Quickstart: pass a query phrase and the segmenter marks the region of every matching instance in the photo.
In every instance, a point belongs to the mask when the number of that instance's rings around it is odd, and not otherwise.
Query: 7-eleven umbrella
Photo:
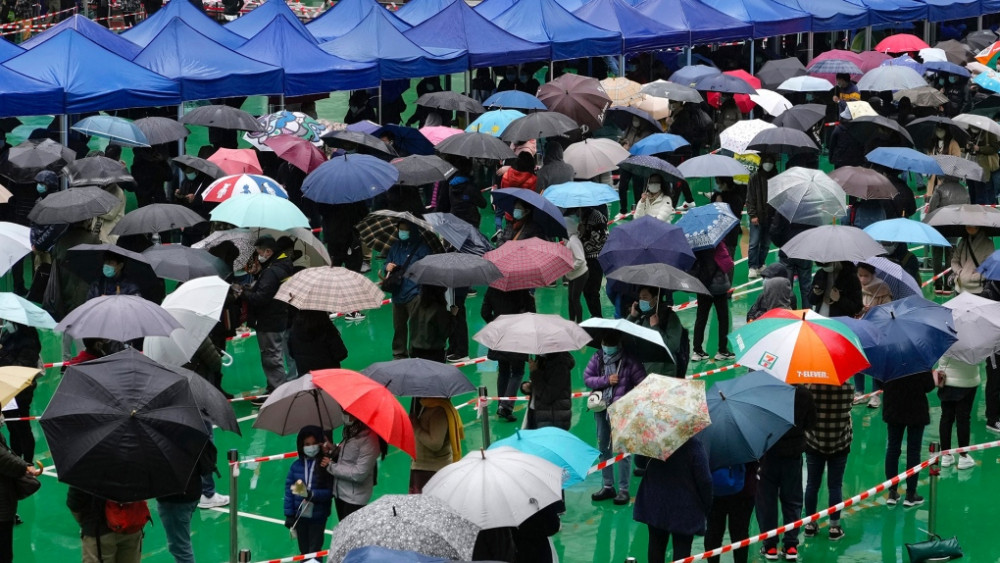
[[[345,268],[324,266],[308,268],[293,275],[283,283],[274,297],[300,310],[313,310],[327,312],[350,312],[381,307],[384,295],[381,289],[366,277]]]
[[[496,265],[504,276],[489,285],[504,292],[546,286],[571,270],[574,262],[572,252],[564,246],[536,238],[531,238],[524,240],[512,240],[489,252],[485,253],[483,257]]]
[[[679,379],[651,373],[638,385],[608,407],[613,446],[619,451],[665,460],[696,434],[711,424],[704,381]]]
[[[415,459],[415,445],[413,429],[408,414],[396,397],[381,384],[357,372],[344,369],[330,369],[311,372],[314,385],[326,392],[341,406],[344,411],[359,420],[387,442],[399,448]]]
[[[840,385],[850,377],[870,366],[858,337],[842,323],[809,311],[791,311],[783,309],[773,309],[754,321],[729,334],[729,341],[736,353],[736,361],[749,369],[764,371],[781,380],[791,384],[807,383],[833,385]]]

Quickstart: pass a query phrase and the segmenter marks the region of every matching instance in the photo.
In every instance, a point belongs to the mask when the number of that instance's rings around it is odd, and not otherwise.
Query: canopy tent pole
[[[471,98],[473,94],[473,90],[471,86],[471,82],[472,78],[471,74],[471,70],[467,69],[464,72],[464,90]],[[471,123],[471,118],[470,114],[467,110],[465,113],[465,126],[468,127]]]
[[[690,45],[686,47],[686,65],[690,66],[692,63],[692,46]]]
[[[871,50],[872,40],[872,33],[873,31],[872,26],[867,26],[865,31],[866,35],[865,42],[865,50]]]
[[[550,82],[554,80],[554,61],[550,60],[549,69],[549,80]]]
[[[751,75],[755,75],[755,48],[756,42],[752,38],[750,41],[750,53],[749,72]]]
[[[178,145],[178,156],[184,156],[186,149],[186,138],[182,138],[177,141]],[[184,178],[184,174],[181,168],[177,166],[176,177],[177,175],[178,186],[183,183]],[[177,120],[180,121],[183,117],[184,113],[183,108],[183,101],[177,107]]]
[[[230,555],[229,559],[230,563],[237,563],[239,550],[238,549],[238,503],[239,463],[239,455],[237,449],[229,449],[227,457],[230,467],[230,489],[231,501],[229,507],[230,529]]]
[[[814,33],[810,31],[807,36],[807,60],[812,61],[813,57],[814,49]]]
[[[923,38],[925,43],[930,44],[931,39],[930,35],[931,22],[925,20],[923,28]]]
[[[624,52],[619,56],[619,63],[618,76],[625,77],[625,57]]]
[[[977,26],[979,31],[983,31],[983,17],[984,16],[980,15],[977,18]]]
[[[281,111],[285,110],[285,97],[284,93],[281,93],[279,99],[279,111]]]
[[[382,83],[380,79],[378,90],[378,115],[377,115],[379,123],[381,124],[383,120],[383,116],[382,112],[383,110],[382,87]]]
[[[59,116],[60,124],[60,141],[62,145],[68,147],[69,143],[68,141],[69,129],[69,118],[68,114],[62,114]],[[68,189],[68,178],[65,174],[60,174],[60,182],[62,191]]]

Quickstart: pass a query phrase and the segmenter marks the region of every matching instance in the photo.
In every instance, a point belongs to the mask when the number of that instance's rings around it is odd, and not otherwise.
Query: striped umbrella
[[[250,174],[237,174],[223,177],[215,181],[203,190],[200,195],[205,202],[224,202],[232,197],[260,193],[272,195],[288,200],[288,195],[284,188],[275,180],[265,176]]]
[[[535,238],[531,238],[524,240],[511,240],[494,250],[486,253],[483,257],[495,264],[505,276],[491,283],[490,286],[503,291],[511,291],[546,286],[571,270],[574,262],[572,252],[564,246]]]

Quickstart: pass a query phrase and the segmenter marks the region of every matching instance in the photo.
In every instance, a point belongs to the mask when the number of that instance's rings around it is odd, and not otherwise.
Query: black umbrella
[[[216,275],[223,278],[232,271],[223,261],[203,249],[196,249],[179,245],[155,245],[143,251],[142,256],[147,259],[158,277],[182,282],[201,277]]]
[[[811,129],[824,118],[826,110],[826,106],[819,104],[812,103],[806,104],[796,105],[774,118],[772,122],[775,126],[782,127],[793,128],[802,131],[808,131]]]
[[[480,158],[490,160],[504,160],[517,157],[508,145],[499,139],[488,134],[475,132],[471,133],[463,133],[454,135],[444,140],[437,145],[436,149],[439,153],[472,158]]]
[[[807,74],[806,69],[796,56],[783,59],[766,61],[757,73],[756,76],[765,88],[774,89],[787,79],[799,76],[803,76]]]
[[[152,360],[147,358],[150,363],[159,367],[163,367],[186,378],[189,382],[191,391],[201,411],[204,418],[222,430],[232,432],[242,436],[232,405],[223,393],[202,376],[190,370],[179,367],[169,366],[161,366]]]
[[[438,156],[413,155],[392,160],[391,164],[396,167],[399,172],[398,184],[406,186],[419,186],[447,180],[456,172],[456,168]]]
[[[704,101],[700,93],[693,88],[672,82],[663,80],[657,80],[643,86],[641,92],[654,97],[659,97],[668,99],[672,101],[696,103],[700,103]]]
[[[639,118],[642,124],[657,132],[663,132],[662,126],[647,112],[637,108],[622,106],[611,106],[605,113],[605,123],[611,123],[620,129],[625,130],[631,126],[633,118]]]
[[[905,141],[907,146],[914,147],[914,142],[911,136],[897,121],[881,116],[862,116],[846,122],[846,126],[850,129],[856,138],[863,139],[875,138],[878,128],[888,129],[896,134],[900,141]]]
[[[68,148],[50,139],[30,139],[8,149],[6,160],[0,173],[18,183],[33,183],[36,174],[43,170],[49,170],[57,172],[69,163],[75,160],[75,152]]]
[[[941,116],[930,116],[911,121],[906,125],[906,129],[914,139],[936,139],[934,132],[936,127],[941,126],[947,129],[952,137],[962,149],[971,138],[968,132],[958,123],[949,118]]]
[[[981,30],[971,32],[965,37],[964,42],[967,45],[974,51],[980,51],[998,40],[998,35],[994,32],[990,30]]]
[[[475,391],[475,387],[459,369],[453,366],[423,359],[414,359],[410,358],[375,363],[360,372],[369,378],[382,384],[394,395],[407,397],[449,398]]]
[[[452,252],[426,256],[412,264],[403,275],[420,285],[430,285],[456,288],[486,285],[504,276],[494,263],[475,255]]]
[[[499,137],[506,142],[523,142],[529,140],[564,135],[579,128],[578,124],[571,118],[561,113],[549,111],[542,111],[533,113],[510,122]]]
[[[182,155],[171,159],[176,165],[187,167],[202,173],[213,179],[218,179],[229,175],[217,165],[204,159],[189,155]]]
[[[216,128],[254,132],[263,131],[262,127],[252,115],[239,109],[223,105],[209,105],[195,108],[183,116],[179,121],[183,124],[193,124]]]
[[[963,65],[974,60],[973,54],[965,44],[953,39],[941,41],[933,46],[944,51],[948,61],[955,64]]]
[[[367,154],[383,158],[397,156],[394,150],[381,139],[360,131],[341,130],[324,133],[321,137],[325,143],[331,146],[347,150],[356,150],[360,153]]]
[[[926,216],[923,221],[929,225],[934,226],[944,237],[961,237],[967,235],[965,226],[977,226],[989,237],[1000,236],[1000,211],[995,208],[973,204],[963,204],[961,205],[950,205],[938,208]]]
[[[120,200],[114,195],[98,187],[78,187],[51,194],[37,202],[29,214],[28,219],[33,222],[44,225],[53,224],[69,224],[79,222],[106,214],[121,204]]]
[[[812,153],[820,151],[814,141],[804,132],[793,128],[775,127],[762,130],[753,138],[747,146],[748,149],[774,154],[787,154],[791,155]]]
[[[668,162],[660,158],[649,155],[636,155],[628,158],[619,163],[619,168],[625,170],[643,178],[647,178],[654,174],[658,174],[671,181],[682,181],[685,179],[683,174],[678,169]]]
[[[424,94],[417,99],[416,103],[421,106],[448,111],[456,111],[480,114],[486,111],[482,104],[474,99],[456,92],[445,91]]]
[[[65,267],[75,273],[83,280],[89,283],[102,275],[103,259],[105,253],[111,252],[125,259],[125,264],[122,275],[140,285],[140,288],[151,282],[158,282],[150,264],[146,258],[139,253],[131,251],[114,244],[80,244],[69,249]]]
[[[209,439],[209,433],[187,379],[153,362],[134,349],[127,349],[119,353],[69,367],[41,418],[41,425],[57,467],[59,480],[95,495],[121,502],[131,502],[183,492]]]
[[[121,162],[102,156],[94,156],[76,160],[66,165],[61,171],[67,178],[71,187],[90,186],[108,186],[112,184],[132,183],[136,181]]]
[[[1000,95],[995,94],[991,94],[976,102],[975,101],[967,112],[967,113],[986,116],[994,119],[996,115],[1000,110]]]
[[[133,122],[145,136],[150,145],[154,145],[178,141],[188,136],[189,132],[185,126],[174,119],[163,117],[146,117]]]
[[[742,79],[737,77],[725,74],[717,74],[700,78],[695,85],[696,90],[704,91],[726,93],[730,93],[757,94],[756,89]]]
[[[666,290],[705,294],[710,294],[703,284],[694,276],[668,264],[656,263],[624,266],[607,275],[607,278],[635,285],[655,287]]]
[[[128,235],[156,233],[189,227],[206,221],[205,218],[186,207],[175,204],[155,203],[137,209],[126,214],[112,230],[110,234],[119,236]]]
[[[125,342],[148,336],[167,336],[183,326],[168,312],[157,304],[135,295],[106,295],[92,298],[70,312],[54,329],[58,332],[62,332],[76,339],[99,338],[121,342]]]

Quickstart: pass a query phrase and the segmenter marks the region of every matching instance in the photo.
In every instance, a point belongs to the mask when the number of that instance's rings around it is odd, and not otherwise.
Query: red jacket
[[[524,172],[518,171],[513,168],[509,168],[504,174],[501,179],[501,188],[522,188],[537,191],[536,186],[537,178],[535,174],[531,172]]]

